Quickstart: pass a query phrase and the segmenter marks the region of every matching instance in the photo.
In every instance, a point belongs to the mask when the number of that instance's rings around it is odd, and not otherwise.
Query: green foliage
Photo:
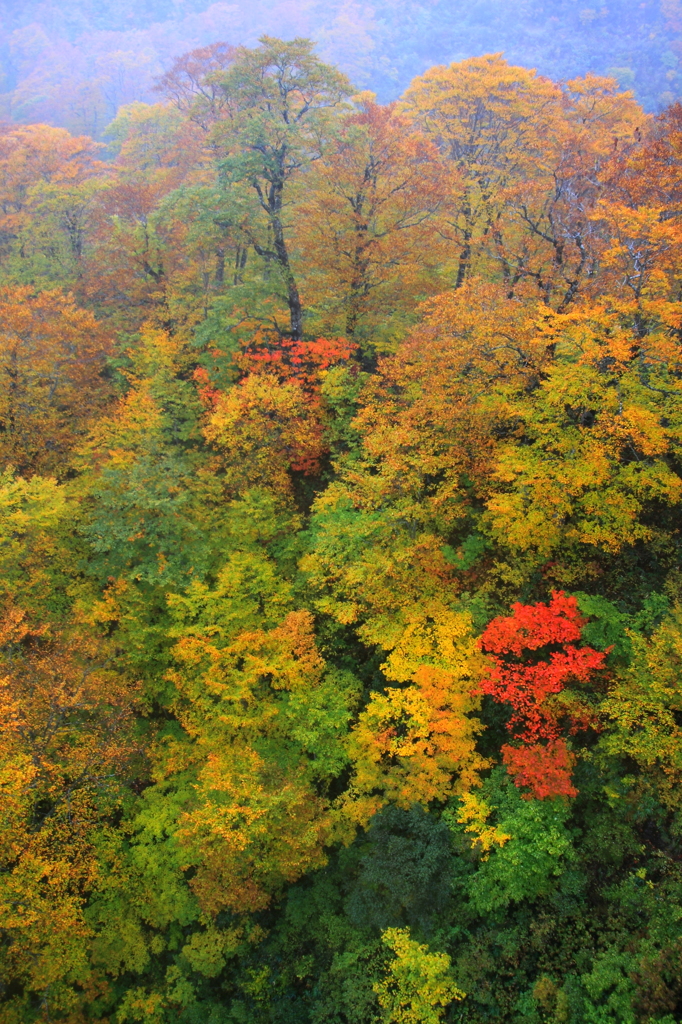
[[[382,930],[407,926],[413,932],[429,935],[437,931],[453,912],[452,876],[454,869],[452,844],[446,823],[416,806],[407,811],[392,807],[387,808],[373,818],[364,843],[358,843],[359,871],[345,903],[345,910],[351,922],[360,927]]]
[[[523,799],[518,790],[499,770],[484,791],[495,811],[498,829],[510,838],[490,854],[467,884],[468,896],[476,913],[482,915],[506,909],[510,904],[549,896],[560,878],[575,857],[571,835],[567,825],[570,812],[567,802],[561,799],[539,801]]]

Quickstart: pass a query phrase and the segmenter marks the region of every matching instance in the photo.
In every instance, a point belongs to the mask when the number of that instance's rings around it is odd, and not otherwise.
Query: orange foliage
[[[332,366],[350,359],[359,350],[356,344],[343,338],[300,340],[285,338],[272,339],[262,333],[257,335],[237,359],[238,365],[249,373],[263,372],[275,375],[282,380],[294,379],[313,397],[318,393],[322,375]]]
[[[28,222],[31,193],[36,186],[50,184],[65,188],[77,186],[102,170],[103,165],[95,159],[101,147],[87,136],[74,137],[67,130],[38,124],[4,129],[0,134],[0,230],[5,244],[16,236]]]
[[[502,759],[517,786],[530,789],[530,794],[523,794],[526,799],[532,796],[537,799],[553,798],[558,796],[577,797],[578,791],[571,781],[571,775],[576,759],[563,739],[557,739],[544,745],[532,744],[516,747],[506,744],[501,747]]]
[[[110,351],[110,339],[91,313],[78,308],[72,297],[53,290],[36,294],[29,288],[5,289],[0,294],[0,463],[12,465],[21,472],[53,472],[65,468],[69,451],[102,411],[110,396],[109,386],[103,375],[106,357]]]
[[[388,688],[381,694],[373,694],[350,739],[350,751],[355,767],[355,775],[349,791],[343,802],[345,812],[354,820],[365,825],[371,816],[389,802],[407,808],[416,801],[427,806],[433,800],[445,800],[454,792],[460,792],[475,783],[477,774],[487,764],[476,750],[475,740],[481,726],[469,714],[478,707],[471,683],[457,672],[422,664],[414,674],[414,684],[404,689]]]
[[[591,75],[568,82],[563,88],[527,69],[508,65],[498,53],[474,58],[446,67],[435,67],[418,77],[406,92],[401,108],[437,142],[444,156],[453,161],[464,181],[464,194],[454,216],[444,216],[442,230],[455,249],[457,288],[472,274],[484,273],[501,281],[508,295],[535,295],[555,308],[565,309],[582,290],[592,286],[603,236],[589,216],[611,182],[615,158],[638,142],[648,119],[630,94],[619,92],[616,82]]]
[[[185,226],[180,223],[170,229],[160,223],[159,208],[166,197],[183,185],[206,181],[208,161],[203,148],[204,138],[199,128],[187,122],[177,110],[163,105],[132,104],[121,110],[111,129],[118,141],[118,155],[109,167],[107,181],[93,213],[89,236],[91,255],[84,269],[80,290],[89,303],[93,303],[126,330],[139,329],[142,322],[163,308],[168,299],[169,279],[186,273],[186,257],[176,259],[174,250],[185,234]]]
[[[324,303],[323,323],[339,323],[347,337],[380,329],[382,318],[389,319],[428,287],[428,274],[443,256],[434,216],[440,209],[453,206],[459,185],[457,175],[440,159],[436,146],[391,104],[383,107],[366,96],[357,97],[358,111],[345,117],[334,145],[313,168],[297,240],[304,260],[311,267],[310,298]]]

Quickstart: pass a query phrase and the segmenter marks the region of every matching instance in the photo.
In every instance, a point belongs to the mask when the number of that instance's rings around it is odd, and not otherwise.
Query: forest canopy
[[[264,36],[252,47],[215,42],[180,55],[160,76],[155,101],[124,104],[109,128],[110,147],[53,123],[5,124],[0,132],[0,1013],[1,1024],[439,1024],[675,1024],[682,1019],[682,531],[682,105],[651,114],[612,76],[546,77],[495,52],[426,68],[389,104],[357,86],[306,39]]]

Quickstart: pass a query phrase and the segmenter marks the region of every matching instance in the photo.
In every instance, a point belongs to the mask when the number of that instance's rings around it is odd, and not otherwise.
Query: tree
[[[75,503],[68,500],[65,488],[54,480],[35,475],[29,479],[14,476],[10,471],[0,474],[0,603],[8,615],[17,615],[20,622],[27,616],[44,624],[60,620],[69,607],[65,592],[69,586],[73,552],[67,542],[68,528],[72,526],[77,514]]]
[[[120,328],[138,331],[146,319],[156,317],[156,326],[167,327],[169,320],[167,303],[172,284],[174,233],[158,214],[161,203],[183,185],[189,187],[213,182],[211,161],[203,146],[203,133],[171,105],[135,103],[121,109],[109,128],[117,152],[98,202],[90,233],[90,252],[80,289],[83,298]]]
[[[100,880],[98,853],[125,802],[127,784],[135,772],[137,750],[131,727],[136,698],[135,687],[107,664],[112,653],[105,643],[73,626],[61,636],[46,637],[44,629],[5,615],[0,628],[1,657],[0,680],[0,785],[3,797],[0,814],[0,900],[3,934],[0,977],[10,992],[4,1012],[20,1013],[24,999],[36,999],[45,1014],[67,1015],[80,1012],[94,978],[88,951],[92,934],[82,908]]]
[[[679,782],[682,763],[680,758],[679,693],[675,681],[682,650],[680,606],[674,606],[650,638],[633,629],[630,634],[633,656],[629,665],[621,667],[599,708],[605,727],[599,745],[602,753],[636,763],[638,770],[635,776],[630,775],[630,785],[642,794],[653,791],[665,806],[676,808],[680,800]]]
[[[225,509],[223,484],[213,471],[211,453],[204,447],[201,428],[202,404],[188,370],[189,357],[181,342],[160,331],[146,330],[138,344],[128,351],[129,363],[125,373],[126,391],[112,408],[97,421],[78,452],[78,464],[83,474],[73,486],[81,501],[82,518],[78,526],[89,547],[88,571],[102,586],[118,581],[130,600],[139,587],[144,591],[151,616],[161,615],[168,587],[183,587],[195,573],[202,578],[215,552],[206,542],[209,537],[221,544]],[[139,608],[137,626],[148,620]]]
[[[453,161],[464,179],[464,195],[455,218],[445,218],[445,229],[458,247],[455,287],[460,287],[472,270],[474,253],[483,235],[497,232],[504,191],[526,175],[545,148],[545,139],[551,136],[561,105],[561,91],[555,84],[526,69],[508,65],[498,53],[443,67],[434,67],[413,81],[400,106],[439,146],[444,155]]]
[[[301,469],[311,472],[318,468],[323,449],[321,425],[303,390],[295,380],[280,382],[273,373],[251,374],[225,394],[218,397],[205,429],[205,435],[223,454],[222,462],[228,488],[237,493],[254,486],[266,485],[280,491],[288,491],[291,487],[289,469]]]
[[[427,807],[433,800],[445,801],[455,793],[465,792],[478,783],[478,773],[489,765],[476,751],[475,739],[482,730],[480,723],[473,715],[479,708],[472,678],[476,673],[476,661],[472,656],[469,664],[450,669],[424,664],[416,668],[411,685],[403,688],[387,687],[380,693],[372,693],[349,739],[348,748],[354,771],[349,788],[342,803],[344,814],[364,827],[372,816],[385,805],[394,805],[407,809],[417,803]],[[463,661],[463,651],[458,651],[459,659]]]
[[[54,290],[36,294],[29,288],[6,289],[0,296],[0,373],[4,382],[0,394],[0,458],[5,466],[12,465],[21,473],[46,472],[63,472],[70,451],[105,407],[110,397],[110,387],[104,375],[106,358],[111,349],[110,338],[91,313],[76,307],[73,297]]]
[[[504,279],[512,295],[516,287],[537,290],[545,303],[561,311],[566,310],[581,292],[598,295],[603,288],[602,257],[605,242],[609,237],[596,214],[604,197],[618,190],[623,160],[638,150],[648,119],[630,93],[622,92],[615,81],[589,75],[565,83],[561,115],[555,119],[552,132],[553,144],[540,164],[505,192],[509,213],[509,224],[496,241],[498,258],[504,267]]]
[[[382,1012],[382,1020],[389,1024],[436,1024],[441,1021],[448,1006],[455,1000],[462,1000],[466,995],[453,983],[450,971],[450,959],[447,954],[430,952],[427,946],[418,944],[410,936],[409,930],[392,928],[382,934],[382,943],[396,955],[389,963],[385,979],[374,986]]]
[[[235,48],[224,42],[217,42],[207,46],[198,48],[176,57],[169,70],[156,82],[156,91],[162,93],[182,112],[206,131],[220,118],[225,101],[225,94],[220,85],[220,73],[229,67],[235,56]]]
[[[179,695],[175,710],[186,732],[184,750],[179,742],[159,751],[171,781],[175,764],[196,765],[197,777],[194,796],[178,820],[177,834],[197,872],[192,884],[203,908],[214,915],[226,907],[239,914],[264,908],[286,880],[291,882],[311,867],[324,863],[324,847],[334,831],[326,788],[347,763],[341,743],[356,695],[356,682],[350,674],[327,669],[314,641],[312,616],[307,611],[290,611],[274,629],[247,628],[243,615],[254,607],[243,592],[247,587],[255,598],[258,592],[272,615],[289,604],[288,588],[265,558],[247,565],[238,554],[227,562],[214,592],[197,586],[175,603],[178,620],[186,625],[175,649],[177,668],[172,675]]]
[[[620,92],[615,81],[591,76],[570,81],[562,88],[526,69],[511,67],[498,55],[488,55],[445,68],[433,68],[409,87],[401,106],[438,144],[444,154],[456,164],[464,182],[464,196],[456,218],[444,217],[443,233],[460,247],[454,286],[460,287],[468,275],[481,273],[501,280],[510,297],[520,290],[539,293],[545,303],[561,310],[571,305],[581,288],[589,287],[598,267],[602,235],[592,215],[598,201],[611,186],[621,156],[638,143],[648,119],[629,93]]]
[[[319,60],[312,52],[312,44],[300,38],[288,44],[264,35],[257,49],[239,48],[227,73],[220,77],[220,84],[226,99],[225,113],[213,130],[213,136],[225,152],[221,167],[227,183],[242,183],[252,190],[264,219],[265,232],[251,235],[251,245],[281,279],[289,312],[289,334],[296,341],[303,336],[304,312],[290,251],[289,211],[293,186],[313,161],[319,158],[331,136],[334,110],[351,91],[350,83],[340,72]]]
[[[315,269],[308,276],[307,288],[312,291],[316,315],[338,326],[348,338],[355,338],[357,331],[367,341],[402,309],[407,308],[428,285],[430,274],[443,256],[433,216],[455,200],[458,183],[439,159],[437,147],[392,106],[382,107],[369,97],[356,99],[357,110],[343,117],[335,143],[314,165],[309,174],[308,198],[299,207],[297,241],[305,261]]]
[[[574,760],[561,734],[560,720],[565,718],[572,733],[595,722],[595,715],[588,703],[575,697],[559,697],[569,683],[587,684],[595,672],[605,666],[605,654],[587,646],[576,647],[585,621],[580,617],[576,599],[560,592],[553,594],[550,603],[531,606],[514,605],[510,616],[500,617],[489,623],[481,637],[481,648],[492,657],[492,670],[481,682],[482,689],[496,701],[511,705],[511,714],[507,729],[522,745],[503,745],[501,749],[504,761],[517,786],[528,786],[533,796],[539,799],[561,795],[576,796],[578,791],[571,785],[570,774]]]
[[[536,322],[538,342],[544,336],[551,360],[532,400],[520,392],[509,413],[518,415],[516,436],[503,441],[497,448],[497,465],[492,476],[500,488],[487,502],[492,532],[514,551],[536,551],[547,557],[572,550],[617,552],[653,534],[652,508],[675,507],[682,497],[682,485],[675,460],[668,459],[678,428],[677,356],[665,305],[647,304],[649,317],[645,336],[640,338],[638,305],[614,303],[584,307],[564,316],[547,316]]]
[[[48,283],[71,283],[79,276],[85,235],[97,190],[104,168],[96,158],[101,147],[86,136],[73,137],[64,129],[37,124],[3,130],[0,134],[0,259],[10,279],[18,277],[20,284],[47,278]]]

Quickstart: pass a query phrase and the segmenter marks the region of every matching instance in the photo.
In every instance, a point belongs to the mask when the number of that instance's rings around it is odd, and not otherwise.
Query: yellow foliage
[[[325,664],[316,648],[310,612],[291,612],[275,630],[243,632],[231,641],[223,644],[216,628],[182,639],[175,650],[180,668],[172,677],[180,693],[176,713],[192,740],[190,760],[197,768],[196,799],[180,818],[178,835],[198,873],[191,884],[205,910],[214,914],[226,908],[240,913],[264,908],[283,883],[295,881],[302,873],[325,862],[324,847],[333,833],[329,803],[317,781],[338,768],[334,756],[335,733],[348,720],[347,698],[335,680],[326,677]],[[172,744],[160,752],[160,771],[165,764],[168,775],[183,767]]]
[[[381,1020],[388,1024],[438,1024],[442,1019],[446,1009],[453,1001],[465,999],[465,993],[454,984],[450,971],[451,961],[447,954],[430,952],[428,946],[419,944],[410,938],[409,929],[390,928],[382,934],[382,943],[395,954],[389,963],[384,980],[373,985],[381,1010]]]
[[[296,381],[280,382],[275,375],[261,373],[248,377],[219,398],[205,428],[205,437],[219,449],[228,487],[237,491],[256,486],[267,486],[279,491],[288,491],[291,487],[289,473],[290,468],[312,469],[316,464],[322,452],[320,424],[310,401]]]
[[[512,836],[501,831],[498,826],[488,825],[488,818],[493,811],[487,802],[479,797],[472,790],[462,794],[460,798],[461,807],[456,820],[461,824],[465,824],[465,831],[474,835],[472,841],[479,846],[483,854],[483,860],[487,860],[494,847],[503,846]]]
[[[636,763],[641,775],[631,780],[636,787],[654,785],[658,797],[670,808],[679,809],[682,804],[682,729],[677,721],[682,710],[682,688],[680,684],[680,671],[682,667],[682,608],[678,604],[649,640],[637,633],[629,634],[633,652],[630,665],[619,672],[607,696],[599,708],[609,727],[600,741],[600,749],[616,756],[625,756]]]
[[[426,616],[414,622],[402,635],[384,667],[389,678],[410,679],[412,684],[403,688],[387,687],[382,693],[373,693],[349,738],[349,752],[355,770],[349,790],[340,803],[351,819],[364,823],[388,802],[406,808],[415,803],[427,804],[433,800],[443,800],[476,784],[478,773],[488,764],[476,750],[476,737],[482,727],[474,715],[480,701],[475,682],[483,669],[483,660],[471,635],[469,617],[441,610],[440,620],[429,621]]]

